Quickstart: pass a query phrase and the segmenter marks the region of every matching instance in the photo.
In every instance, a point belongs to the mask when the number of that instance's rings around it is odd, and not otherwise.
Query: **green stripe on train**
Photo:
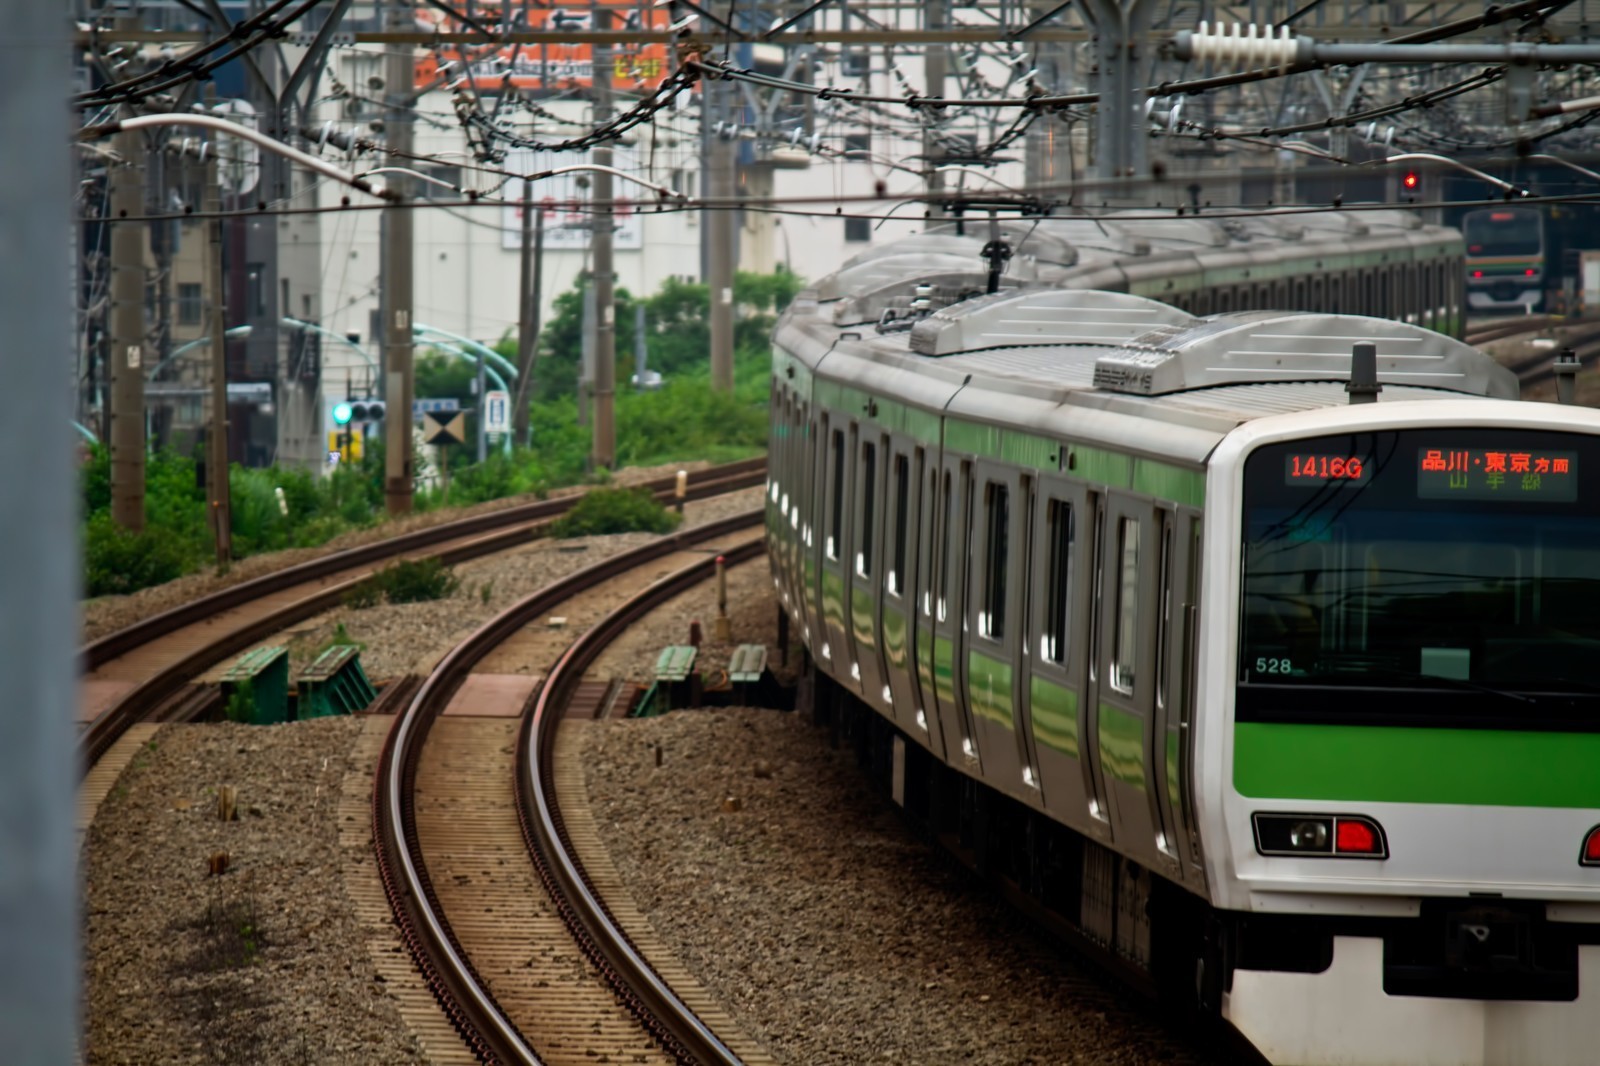
[[[1600,734],[1261,723],[1235,724],[1234,788],[1245,797],[1284,800],[1324,800],[1600,809]]]
[[[1034,736],[1038,743],[1075,759],[1079,757],[1078,722],[1077,717],[1079,695],[1077,691],[1034,675],[1030,680],[1030,710]]]
[[[1013,728],[1012,683],[1013,669],[1009,661],[970,650],[968,662],[968,684],[969,704],[975,715],[1007,728]]]
[[[1102,771],[1108,777],[1117,779],[1142,791],[1146,790],[1142,717],[1102,701],[1099,708],[1097,733]]]

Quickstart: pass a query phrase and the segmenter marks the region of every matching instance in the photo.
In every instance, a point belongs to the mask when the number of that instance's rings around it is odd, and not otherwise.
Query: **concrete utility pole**
[[[596,313],[593,358],[595,410],[590,467],[596,470],[614,468],[616,454],[614,408],[616,355],[613,244],[614,231],[613,178],[607,170],[597,170],[593,187],[595,209],[591,217],[591,240]],[[592,82],[594,98],[593,124],[598,127],[611,119],[612,101],[611,79],[612,51],[611,46],[596,44],[592,51]],[[610,145],[602,144],[593,149],[593,163],[600,167],[610,167],[614,158]],[[594,15],[596,28],[602,32],[610,29],[610,12],[598,7]]]
[[[519,324],[518,373],[513,412],[513,441],[531,447],[531,432],[529,408],[533,365],[536,360],[542,296],[542,259],[544,228],[544,208],[533,208],[532,184],[525,179],[523,186],[523,209],[521,241],[521,284],[522,304]]]
[[[735,235],[733,221],[735,142],[730,135],[713,134],[708,141],[708,157],[703,168],[710,182],[709,199],[727,206],[711,208],[705,222],[709,258],[708,281],[710,305],[711,385],[714,391],[731,392],[733,388],[733,263]],[[732,122],[732,109],[726,105],[729,94],[727,82],[708,81],[702,84],[706,106],[712,115],[706,117],[725,122]]]
[[[931,124],[923,128],[922,151],[924,158],[926,191],[932,198],[944,193],[944,174],[937,169],[938,157],[942,152]],[[929,44],[925,52],[925,71],[928,96],[936,98],[943,98],[947,73],[948,48],[941,44]],[[928,0],[926,7],[926,25],[929,30],[944,29],[947,16],[946,0]],[[929,227],[941,223],[946,213],[943,208],[935,208]],[[941,112],[923,111],[918,114],[930,120]]]
[[[116,524],[137,533],[145,529],[145,376],[144,252],[147,229],[141,222],[115,221],[111,225],[110,247],[111,293],[111,326],[110,379],[111,515]],[[143,134],[136,130],[116,134],[113,148],[123,161],[109,166],[111,214],[115,220],[144,214],[143,160],[145,152]]]
[[[216,558],[219,569],[231,564],[231,506],[228,439],[226,307],[223,262],[223,222],[221,218],[220,172],[214,154],[205,165],[205,211],[210,217],[207,222],[209,248],[206,260],[206,279],[210,305],[209,320],[211,367],[211,408],[208,432],[207,487],[209,517],[213,527]]]
[[[400,196],[396,204],[385,209],[384,246],[382,252],[382,281],[384,316],[385,475],[386,510],[392,515],[410,513],[413,501],[412,409],[414,386],[412,314],[413,302],[413,208],[409,205],[410,181],[404,174],[390,174],[388,187]],[[412,120],[409,108],[414,104],[414,58],[410,47],[391,46],[385,66],[387,144],[395,152],[412,152]],[[394,30],[414,29],[414,4],[398,0],[389,9],[388,24]]]
[[[72,399],[61,361],[69,350],[68,245],[64,238],[78,221],[71,217],[72,173],[62,127],[71,120],[62,102],[69,96],[68,23],[57,6],[32,0],[0,0],[0,60],[13,82],[0,113],[0,163],[0,231],[9,254],[0,257],[0,322],[7,323],[6,393],[12,407],[0,424],[0,447],[12,460],[0,466],[0,602],[11,608],[0,613],[0,669],[6,678],[7,698],[0,707],[0,1044],[8,1063],[68,1063],[74,1061],[79,1030],[76,1006],[82,979],[77,956],[80,900],[72,815],[78,775],[73,748],[80,587],[75,508],[78,480],[73,462]],[[121,223],[113,231],[144,228],[138,223]]]
[[[1095,32],[1096,58],[1099,73],[1096,88],[1101,95],[1097,106],[1095,153],[1096,177],[1107,184],[1148,175],[1148,137],[1144,109],[1146,83],[1154,48],[1149,30],[1155,3],[1151,0],[1089,0],[1078,10]]]

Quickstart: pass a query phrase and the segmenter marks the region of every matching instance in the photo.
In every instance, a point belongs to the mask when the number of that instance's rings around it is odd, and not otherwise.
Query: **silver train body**
[[[1590,620],[1600,596],[1600,414],[1518,401],[1514,376],[1459,340],[1462,277],[1459,235],[1401,218],[1316,217],[1296,226],[1069,219],[1006,227],[1014,255],[997,293],[984,294],[983,234],[930,233],[870,252],[800,296],[775,328],[767,537],[782,608],[808,648],[818,700],[851,708],[894,799],[974,851],[1121,961],[1200,1010],[1220,1013],[1274,1063],[1577,1064],[1600,1056],[1600,631]],[[1377,402],[1351,403],[1351,349],[1376,346]]]

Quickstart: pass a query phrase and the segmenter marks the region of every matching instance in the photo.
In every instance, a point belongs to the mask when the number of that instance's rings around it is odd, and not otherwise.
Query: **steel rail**
[[[531,853],[537,855],[540,875],[562,906],[563,915],[582,947],[629,1007],[681,1063],[736,1064],[740,1059],[672,990],[637,950],[598,895],[579,862],[573,857],[569,837],[554,794],[553,747],[562,712],[585,671],[622,632],[652,609],[713,576],[716,559],[709,558],[656,582],[600,621],[570,646],[551,670],[539,692],[531,713],[525,716],[518,748],[517,791],[518,816]],[[721,553],[728,564],[750,560],[764,551],[764,542],[758,539]],[[758,511],[742,516],[746,528],[760,524],[764,513]]]
[[[693,544],[759,523],[763,512],[755,511],[684,531],[610,557],[530,594],[487,622],[445,656],[398,717],[380,759],[373,795],[375,846],[381,876],[402,936],[444,1011],[485,1062],[535,1065],[539,1060],[501,1010],[483,981],[475,972],[447,922],[421,856],[413,815],[411,785],[428,732],[472,667],[492,649],[536,617],[587,588]]]

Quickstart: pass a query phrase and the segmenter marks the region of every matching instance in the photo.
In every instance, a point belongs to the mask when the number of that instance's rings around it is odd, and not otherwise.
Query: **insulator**
[[[1191,39],[1194,60],[1202,62],[1210,60],[1231,65],[1240,69],[1287,67],[1293,64],[1297,57],[1299,45],[1291,29],[1286,26],[1279,28],[1268,26],[1263,31],[1256,24],[1225,26],[1218,26],[1214,31],[1202,20]]]

